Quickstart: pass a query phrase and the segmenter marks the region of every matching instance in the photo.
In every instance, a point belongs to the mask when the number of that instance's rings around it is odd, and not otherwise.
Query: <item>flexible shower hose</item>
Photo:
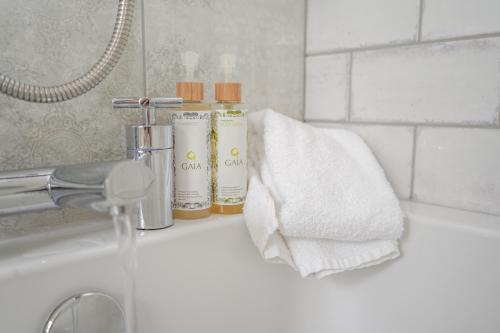
[[[98,61],[92,67],[89,71],[72,81],[63,84],[52,86],[41,86],[28,84],[11,78],[5,75],[0,72],[0,92],[5,94],[25,101],[41,103],[51,103],[65,101],[79,96],[87,92],[97,86],[100,82],[106,78],[118,62],[126,46],[130,32],[134,8],[134,0],[118,0],[118,10],[112,35],[104,53]]]

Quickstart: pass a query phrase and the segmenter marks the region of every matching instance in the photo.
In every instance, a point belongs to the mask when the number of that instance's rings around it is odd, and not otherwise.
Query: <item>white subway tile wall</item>
[[[499,17],[500,9],[500,1],[496,0],[424,0],[422,30],[422,40],[427,40],[493,33],[500,31],[500,21]]]
[[[367,142],[380,162],[400,198],[500,215],[500,20],[495,16],[500,10],[500,2],[495,0],[457,0],[379,1],[309,0],[307,12],[306,93],[305,120],[316,126],[336,127],[341,126],[356,132]],[[345,59],[349,59],[347,75],[340,69]],[[334,66],[313,66],[327,59]]]
[[[417,38],[418,26],[419,0],[309,0],[307,12],[307,52],[311,53],[368,46],[412,41]]]
[[[310,120],[340,120],[345,119],[349,105],[349,88],[350,54],[341,54],[337,55],[315,56],[306,59],[306,82],[308,82],[306,89],[306,106],[305,119]]]
[[[447,206],[452,206],[481,211],[500,215],[500,131],[491,129],[465,128],[423,128],[418,129],[417,140],[414,198],[419,201],[436,203]]]
[[[352,85],[352,120],[411,122],[435,122],[477,124],[493,124],[497,122],[500,97],[498,90],[500,83],[499,60],[500,38],[467,41],[416,45],[409,47],[393,48],[355,53],[353,60]]]
[[[413,147],[414,127],[410,126],[374,125],[359,125],[346,123],[342,124],[319,122],[310,123],[318,127],[337,128],[341,127],[352,131],[358,134],[368,145],[383,168],[389,181],[393,186],[398,197],[402,199],[409,199],[411,192],[411,168],[413,156]]]

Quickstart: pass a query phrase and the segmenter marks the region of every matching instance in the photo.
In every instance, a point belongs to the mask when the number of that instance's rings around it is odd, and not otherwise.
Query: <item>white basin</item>
[[[500,323],[500,218],[491,216],[413,203],[402,202],[409,219],[402,245],[403,257],[372,268],[344,273],[321,280],[302,279],[287,266],[265,263],[252,244],[241,216],[224,217],[216,216],[194,222],[179,222],[169,229],[138,234],[139,269],[137,283],[138,333],[234,333],[257,332],[261,333],[358,332],[499,332]],[[58,303],[72,295],[88,291],[101,291],[122,299],[122,275],[115,249],[114,233],[109,219],[75,226],[70,225],[47,233],[0,243],[0,332],[32,333],[40,332],[49,314]]]

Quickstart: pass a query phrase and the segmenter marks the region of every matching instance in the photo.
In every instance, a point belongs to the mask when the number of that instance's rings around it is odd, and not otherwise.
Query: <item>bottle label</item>
[[[192,111],[170,112],[171,123],[173,124],[174,142],[174,209],[191,211],[206,209],[211,206],[211,164],[210,129],[211,111],[207,110],[205,111]]]
[[[235,205],[242,204],[245,200],[247,189],[247,125],[246,110],[236,110],[218,109],[214,111],[212,124],[213,128],[212,143],[214,151],[212,163],[213,163],[213,200],[215,204],[224,205]]]

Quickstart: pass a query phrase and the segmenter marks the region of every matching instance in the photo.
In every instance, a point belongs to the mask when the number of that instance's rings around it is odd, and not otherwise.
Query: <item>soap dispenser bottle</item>
[[[220,58],[224,74],[224,82],[215,83],[215,96],[216,102],[212,107],[212,173],[213,199],[212,212],[220,214],[237,214],[242,213],[247,191],[247,107],[241,103],[241,84],[229,80],[236,63],[235,55],[225,54]]]
[[[152,170],[155,178],[147,197],[140,201],[139,206],[134,208],[130,216],[136,220],[137,229],[146,230],[162,229],[173,225],[172,209],[173,179],[173,134],[171,125],[156,124],[156,108],[179,108],[182,104],[182,98],[115,98],[112,102],[114,108],[132,108],[141,109],[144,114],[144,123],[140,125],[131,125],[126,128],[127,156],[130,159],[141,161]]]
[[[211,212],[211,145],[210,141],[211,121],[211,108],[209,104],[203,103],[204,93],[204,83],[194,81],[194,73],[198,65],[198,54],[189,51],[182,54],[182,62],[185,68],[186,75],[184,81],[176,83],[176,95],[184,100],[182,108],[169,111],[169,118],[173,127],[174,137],[174,217],[181,219],[195,219],[209,216]]]

